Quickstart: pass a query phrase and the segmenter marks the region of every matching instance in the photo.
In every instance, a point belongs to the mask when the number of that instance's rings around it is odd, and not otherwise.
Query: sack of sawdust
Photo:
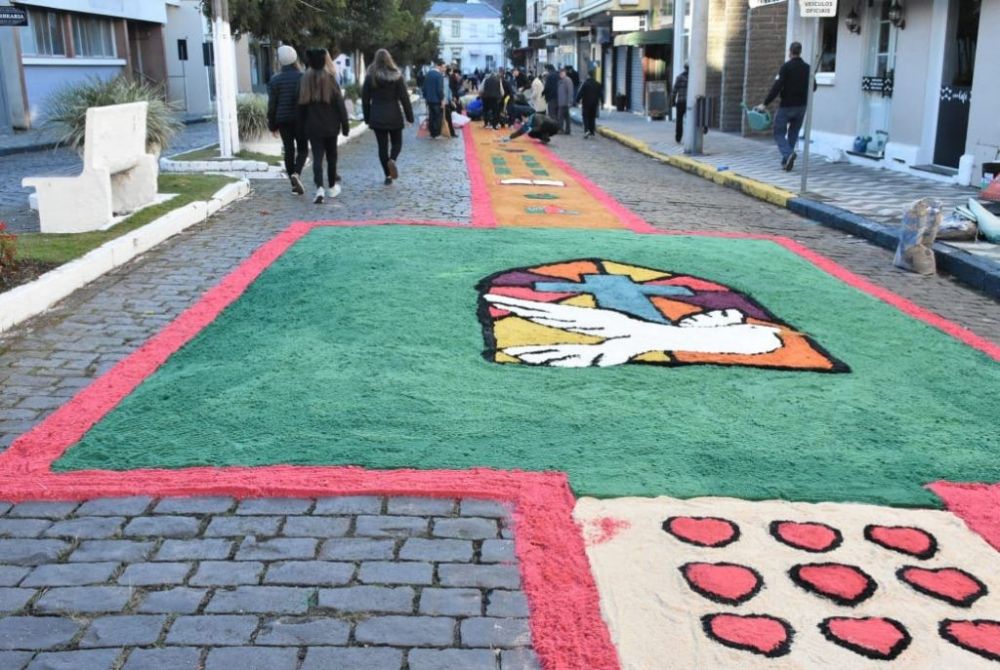
[[[943,206],[940,200],[929,198],[922,198],[909,206],[904,212],[894,264],[898,267],[925,275],[933,274],[937,271],[932,247],[943,219]]]

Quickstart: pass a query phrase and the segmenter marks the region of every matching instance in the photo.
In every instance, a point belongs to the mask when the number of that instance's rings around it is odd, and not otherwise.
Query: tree
[[[291,44],[301,51],[309,47],[322,47],[335,52],[353,53],[359,52],[370,58],[379,47],[388,48],[400,64],[426,62],[438,54],[439,36],[432,23],[424,19],[432,4],[432,0],[229,0],[232,31]],[[210,3],[206,3],[206,13],[210,12]]]
[[[514,50],[520,48],[520,28],[526,26],[526,6],[524,0],[504,0],[502,10],[503,41],[507,58],[512,60]]]

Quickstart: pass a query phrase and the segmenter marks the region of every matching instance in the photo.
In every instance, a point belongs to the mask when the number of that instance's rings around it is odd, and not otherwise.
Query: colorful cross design
[[[672,323],[649,301],[649,296],[689,296],[694,294],[689,288],[677,286],[657,286],[645,284],[638,284],[630,277],[624,275],[602,274],[583,274],[583,282],[537,282],[534,286],[534,290],[543,292],[588,293],[593,295],[599,307],[619,311],[652,322],[667,324]]]

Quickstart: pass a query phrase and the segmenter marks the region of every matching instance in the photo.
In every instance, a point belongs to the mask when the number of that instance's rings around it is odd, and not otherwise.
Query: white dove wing
[[[596,309],[553,303],[526,300],[493,294],[484,294],[484,299],[496,307],[510,312],[540,325],[566,330],[575,333],[607,338],[630,337],[635,331],[638,325],[647,323],[615,311],[603,309]]]

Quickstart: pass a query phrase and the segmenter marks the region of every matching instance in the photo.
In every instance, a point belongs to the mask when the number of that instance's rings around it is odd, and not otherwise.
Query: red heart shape
[[[877,585],[873,578],[856,566],[834,563],[795,565],[789,572],[791,579],[798,585],[806,590],[845,606],[854,606],[870,597],[877,590]]]
[[[782,656],[789,653],[794,631],[790,624],[778,618],[765,615],[708,614],[701,618],[703,629],[710,638],[728,647],[745,650],[771,658]]]
[[[711,547],[716,548],[725,546],[739,539],[740,533],[739,527],[733,522],[724,519],[713,517],[674,516],[667,519],[662,525],[662,529],[684,542],[698,546]]]
[[[692,590],[713,601],[731,605],[737,605],[747,601],[755,596],[763,586],[763,580],[760,574],[751,568],[730,563],[712,563],[695,562],[682,565],[679,569]]]
[[[899,622],[893,619],[881,617],[855,618],[841,617],[832,617],[824,620],[819,624],[820,630],[828,640],[866,657],[879,660],[892,660],[899,656],[909,645],[912,639],[905,627]]]
[[[929,533],[921,529],[913,527],[869,525],[864,528],[864,535],[866,539],[887,549],[915,557],[924,560],[933,556],[936,552],[938,547],[935,537]]]
[[[814,522],[774,521],[770,525],[770,532],[773,537],[783,543],[798,549],[814,553],[821,553],[833,550],[841,545],[843,538],[839,530],[825,524]]]
[[[993,661],[1000,661],[1000,621],[980,620],[969,621],[949,620],[942,621],[939,627],[939,633],[946,640],[960,647]]]
[[[987,586],[974,576],[957,568],[928,569],[914,566],[905,566],[896,572],[898,578],[923,594],[942,600],[959,607],[969,607],[977,600],[988,593]]]

